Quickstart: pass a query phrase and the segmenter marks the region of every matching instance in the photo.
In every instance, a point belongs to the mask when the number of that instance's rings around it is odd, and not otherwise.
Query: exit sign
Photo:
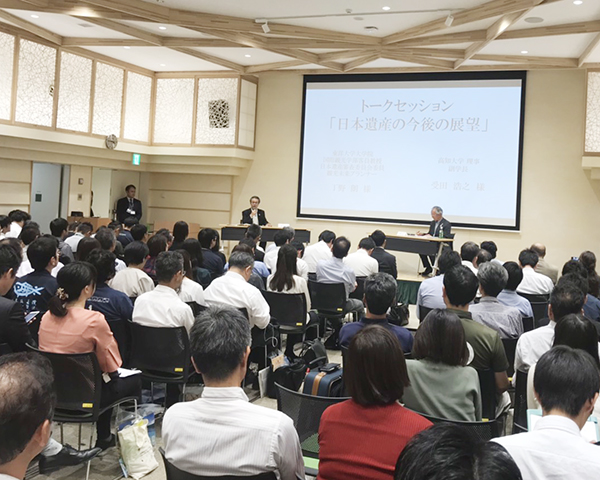
[[[138,166],[140,165],[141,159],[141,155],[137,153],[134,153],[132,156],[132,164]]]

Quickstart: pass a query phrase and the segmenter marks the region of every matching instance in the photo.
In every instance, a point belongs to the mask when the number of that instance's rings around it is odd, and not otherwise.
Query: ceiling
[[[82,48],[154,72],[230,71],[248,74],[277,70],[349,72],[561,68],[600,68],[600,0],[385,0],[306,0],[299,2],[258,0],[0,0],[0,31],[27,34],[66,48]]]

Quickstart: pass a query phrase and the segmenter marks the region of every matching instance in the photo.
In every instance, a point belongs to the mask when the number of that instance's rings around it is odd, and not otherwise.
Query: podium
[[[91,223],[93,227],[93,231],[95,232],[101,227],[106,226],[112,221],[110,218],[94,217],[84,217],[68,216],[66,220],[70,223],[75,222],[87,222]]]
[[[221,239],[224,240],[238,241],[244,238],[247,229],[249,225],[221,225]],[[262,226],[262,230],[261,241],[268,242],[272,242],[276,233],[282,230],[282,228],[276,227],[270,227]],[[304,229],[295,229],[295,239],[303,243],[310,243],[310,230]]]
[[[427,235],[423,236],[405,235],[400,236],[386,236],[386,250],[398,251],[403,252],[421,254],[431,256],[436,255],[435,261],[433,267],[434,274],[436,274],[438,269],[438,258],[442,251],[444,244],[451,244],[454,240],[451,238],[439,238]]]

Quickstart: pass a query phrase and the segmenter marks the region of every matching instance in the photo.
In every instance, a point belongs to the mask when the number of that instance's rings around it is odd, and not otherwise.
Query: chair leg
[[[64,444],[64,438],[63,423],[60,423],[61,440],[61,444],[65,445]]]
[[[94,429],[95,424],[93,423],[92,422],[90,429],[91,427],[90,434],[89,448],[94,448],[92,447],[93,443],[93,436],[95,428]]]
[[[81,445],[82,445],[81,441],[82,425],[83,424],[79,423],[78,441],[78,450],[81,450]]]
[[[86,480],[89,480],[89,476],[91,464],[91,458],[87,463],[86,476]]]

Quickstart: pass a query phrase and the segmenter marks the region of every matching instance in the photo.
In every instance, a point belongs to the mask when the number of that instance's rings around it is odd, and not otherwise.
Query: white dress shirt
[[[315,244],[307,246],[303,255],[303,259],[307,264],[309,273],[316,273],[317,265],[320,260],[327,260],[332,258],[332,254],[330,246],[322,240]]]
[[[158,285],[153,291],[142,294],[137,299],[134,305],[132,318],[133,322],[152,327],[175,327],[184,326],[189,333],[194,323],[194,316],[191,308],[180,299],[176,291],[168,286]]]
[[[184,277],[179,293],[179,297],[184,303],[194,302],[198,304],[203,306],[207,306],[204,295],[204,291],[202,286],[196,282],[186,277]]]
[[[419,287],[416,304],[417,314],[417,318],[420,318],[420,312],[419,310],[420,306],[435,309],[435,308],[442,309],[446,308],[443,298],[443,283],[444,275],[442,274],[422,281]]]
[[[22,226],[15,222],[11,222],[10,226],[10,230],[5,234],[5,238],[18,238],[22,230]]]
[[[500,437],[492,440],[503,446],[515,461],[521,472],[523,480],[550,480],[554,479],[567,480],[596,480],[600,478],[600,456],[598,451],[599,447],[589,443],[581,436],[580,429],[574,421],[566,417],[555,415],[548,415],[538,420],[532,432]]]
[[[343,260],[332,256],[329,260],[320,260],[317,266],[317,281],[321,283],[331,284],[336,283],[343,283],[346,291],[346,299],[356,288],[356,277],[353,270],[344,264]]]
[[[127,267],[125,263],[121,260],[118,258],[116,258],[115,261],[115,270],[117,273],[126,269]]]
[[[26,247],[23,252],[23,260],[18,269],[16,277],[20,278],[33,272],[34,271],[29,260],[26,255]],[[58,262],[56,266],[51,270],[51,275],[56,278],[58,273],[64,266],[63,262]]]
[[[78,232],[77,232],[72,235],[72,236],[68,237],[63,241],[70,246],[73,253],[76,253],[79,242],[84,238],[84,235]]]
[[[266,253],[264,259],[264,263],[269,269],[271,273],[275,273],[277,264],[278,254],[281,247],[277,246]],[[297,274],[306,280],[308,280],[308,274],[309,272],[307,263],[301,258],[297,258],[296,262]]]
[[[376,259],[372,258],[366,249],[360,248],[357,251],[349,255],[343,259],[345,264],[354,270],[356,277],[366,277],[379,271],[379,264]]]
[[[154,290],[155,286],[153,280],[142,270],[137,268],[129,267],[116,273],[115,277],[109,282],[109,286],[114,289],[123,292],[129,297],[135,298],[147,292]]]
[[[512,307],[517,308],[520,312],[523,317],[528,317],[533,318],[533,313],[531,303],[525,298],[521,296],[514,291],[503,289],[497,297],[497,299],[503,304]]]
[[[270,308],[266,301],[258,289],[246,281],[239,273],[229,270],[226,274],[212,281],[210,285],[203,294],[208,305],[229,305],[235,308],[246,308],[248,314],[251,328],[255,326],[263,330],[270,323]]]
[[[217,388],[205,387],[201,398],[190,402],[177,403],[167,410],[164,417],[162,431],[166,459],[180,469],[195,475],[208,476],[222,476],[229,475],[250,476],[274,470],[281,480],[304,479],[304,466],[299,439],[291,419],[280,411],[251,404],[242,389],[238,387]]]
[[[550,294],[554,287],[552,280],[548,277],[537,272],[530,266],[525,266],[523,269],[523,279],[517,288],[517,292],[526,294],[541,295]]]
[[[478,270],[473,264],[471,261],[462,260],[461,262],[463,266],[465,266],[468,268],[477,276],[478,272]]]
[[[479,303],[470,305],[469,309],[474,320],[493,329],[498,332],[501,338],[518,338],[523,332],[523,326],[521,314],[517,308],[509,307],[499,302],[497,298],[488,296],[482,297]]]
[[[19,480],[16,478],[5,474],[1,474],[0,472],[0,480]]]

